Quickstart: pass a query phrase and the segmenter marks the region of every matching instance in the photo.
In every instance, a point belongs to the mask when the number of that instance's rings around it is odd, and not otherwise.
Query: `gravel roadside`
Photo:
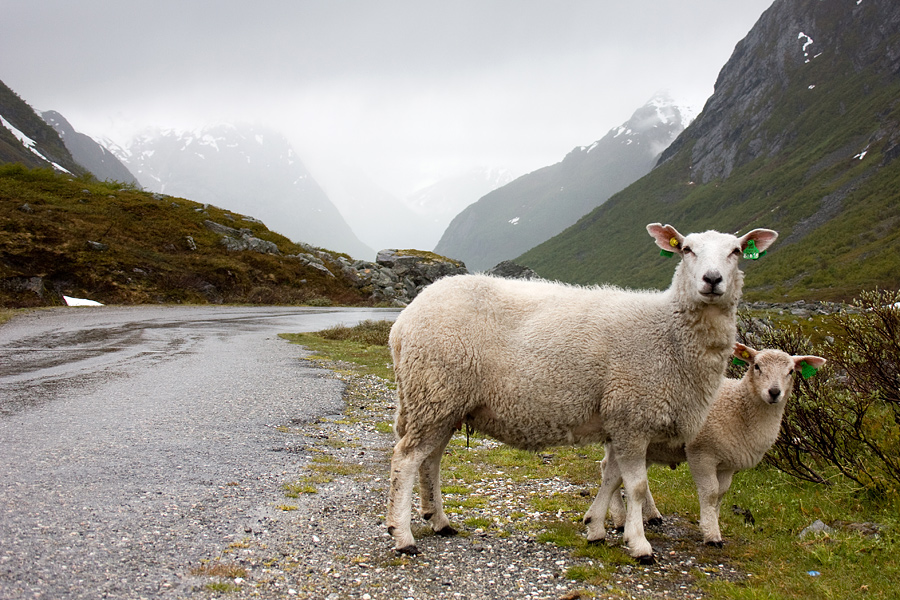
[[[193,568],[178,590],[192,598],[293,598],[334,600],[455,599],[519,598],[573,600],[577,598],[703,598],[697,582],[702,579],[742,580],[749,577],[715,561],[716,555],[703,551],[698,526],[682,516],[665,516],[663,524],[647,530],[659,562],[645,567],[628,560],[610,567],[604,580],[589,583],[566,578],[569,568],[592,565],[592,560],[575,556],[573,550],[542,542],[507,518],[512,511],[528,512],[528,494],[572,493],[591,496],[596,489],[584,490],[560,480],[516,482],[492,479],[478,491],[490,501],[479,513],[496,524],[487,532],[454,524],[462,533],[453,538],[434,537],[424,523],[414,531],[421,554],[414,557],[397,556],[383,524],[392,436],[375,425],[392,420],[394,394],[385,381],[375,377],[354,375],[351,365],[308,361],[326,367],[345,382],[346,412],[313,422],[293,424],[286,431],[292,434],[282,451],[296,453],[308,465],[333,465],[333,481],[315,484],[316,493],[301,493],[264,515],[216,557]],[[622,547],[621,535],[609,533],[606,543]]]

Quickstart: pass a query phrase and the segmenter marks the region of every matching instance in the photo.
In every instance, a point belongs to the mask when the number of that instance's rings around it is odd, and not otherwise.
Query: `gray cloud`
[[[607,1],[469,0],[449,2],[410,0],[223,1],[19,0],[6,7],[0,25],[0,77],[35,108],[59,110],[78,129],[93,136],[123,137],[146,126],[195,127],[211,120],[241,119],[278,127],[289,136],[314,173],[336,160],[359,164],[388,189],[402,195],[429,178],[477,163],[509,167],[521,173],[558,161],[572,147],[598,139],[661,88],[669,88],[677,98],[698,108],[710,93],[719,69],[771,0],[655,0]]]

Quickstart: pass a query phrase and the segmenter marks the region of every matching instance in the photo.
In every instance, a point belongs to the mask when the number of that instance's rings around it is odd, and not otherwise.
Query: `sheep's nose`
[[[777,401],[781,393],[781,392],[780,388],[776,387],[771,387],[768,392],[773,402]]]
[[[702,278],[704,282],[714,288],[720,283],[722,282],[723,278],[718,270],[711,270],[706,273]]]

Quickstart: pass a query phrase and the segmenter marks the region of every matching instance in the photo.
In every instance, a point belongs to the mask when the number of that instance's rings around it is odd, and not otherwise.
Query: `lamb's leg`
[[[643,509],[649,490],[647,478],[646,455],[646,445],[643,452],[636,452],[634,448],[616,449],[615,458],[620,469],[627,497],[626,523],[623,538],[628,545],[631,556],[639,560],[642,564],[650,564],[654,562],[652,547],[645,536],[643,525]]]
[[[443,434],[424,434],[420,431],[413,433],[408,426],[406,432],[394,447],[391,463],[391,471],[386,523],[389,533],[395,538],[395,551],[405,554],[416,554],[418,550],[410,528],[412,505],[412,495],[416,472],[427,457],[443,439]]]
[[[430,521],[431,526],[438,535],[445,536],[451,536],[457,534],[456,530],[451,526],[442,506],[440,475],[440,463],[446,446],[453,434],[452,428],[447,432],[443,441],[428,455],[419,468],[419,484],[421,500],[421,515],[426,521]]]
[[[725,494],[730,487],[734,473],[732,470],[719,470],[717,473],[718,489],[718,493],[715,505],[715,515],[714,528],[710,530],[709,535],[704,532],[704,543],[721,547],[724,543],[719,526],[721,505]]]
[[[605,522],[607,511],[612,508],[614,523],[616,519],[615,510],[619,510],[624,524],[624,508],[619,491],[622,481],[618,465],[612,452],[611,447],[607,444],[605,456],[601,464],[601,486],[592,504],[584,516],[583,521],[587,529],[587,542],[601,542],[605,539],[606,533]]]
[[[721,501],[720,488],[720,482],[717,474],[715,461],[712,457],[694,456],[689,455],[688,460],[692,476],[696,485],[700,510],[700,528],[704,538],[704,544],[721,547],[723,543],[718,524],[718,507]]]

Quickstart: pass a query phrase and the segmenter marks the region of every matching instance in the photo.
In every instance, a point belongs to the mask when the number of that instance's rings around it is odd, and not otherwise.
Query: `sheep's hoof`
[[[648,519],[647,524],[649,526],[659,526],[663,524],[663,520],[662,517],[654,517],[650,519]]]
[[[721,548],[724,546],[724,542],[720,540],[718,541],[709,541],[705,542],[705,545],[708,546],[712,547]]]
[[[395,548],[397,554],[414,556],[418,554],[418,547],[414,544],[413,544],[400,548]]]
[[[656,564],[656,559],[652,554],[646,555],[635,557],[639,564],[644,565],[652,565]]]
[[[458,531],[450,525],[448,525],[436,531],[435,530],[435,534],[442,537],[451,537],[457,535]]]

